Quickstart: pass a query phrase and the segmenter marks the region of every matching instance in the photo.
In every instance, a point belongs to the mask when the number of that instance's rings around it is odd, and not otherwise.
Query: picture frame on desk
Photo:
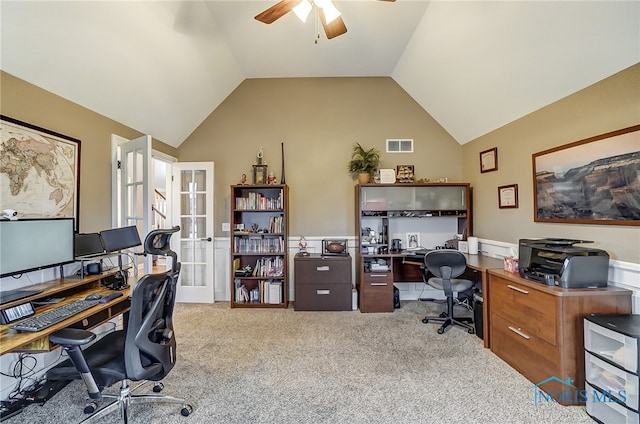
[[[511,208],[518,208],[518,184],[509,184],[511,185],[498,186],[498,205],[500,209]]]
[[[6,187],[0,187],[0,198],[2,198],[2,208],[16,210],[20,218],[73,218],[75,232],[79,231],[80,140],[15,119],[4,115],[0,115],[0,148],[8,165],[5,171],[14,182]],[[19,173],[30,172],[29,184],[24,183],[18,174],[13,179],[11,172]],[[11,169],[10,163],[20,163],[23,170]],[[38,152],[39,159],[37,172],[34,163],[34,152]],[[55,186],[49,184],[55,179]]]

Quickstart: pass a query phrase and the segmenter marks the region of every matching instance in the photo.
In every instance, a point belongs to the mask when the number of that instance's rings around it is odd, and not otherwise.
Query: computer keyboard
[[[33,316],[25,320],[15,324],[10,327],[11,328],[18,331],[29,332],[35,332],[40,331],[75,315],[98,304],[99,300],[87,300],[81,299],[60,306],[42,313]]]

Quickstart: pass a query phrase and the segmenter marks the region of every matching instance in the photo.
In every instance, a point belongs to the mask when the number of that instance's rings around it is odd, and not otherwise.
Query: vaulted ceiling
[[[510,122],[640,62],[640,1],[508,1],[398,0],[394,2],[367,0],[334,0],[349,31],[328,41],[320,27],[320,41],[314,43],[318,29],[312,17],[304,24],[291,12],[268,26],[252,18],[278,0],[136,1],[0,1],[0,69],[176,147],[246,78],[390,76],[462,145]]]

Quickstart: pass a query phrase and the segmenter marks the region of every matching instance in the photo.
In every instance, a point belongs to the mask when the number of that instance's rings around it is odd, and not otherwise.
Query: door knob
[[[202,238],[201,241],[206,241],[211,242],[212,240],[212,238],[210,237],[206,238]]]

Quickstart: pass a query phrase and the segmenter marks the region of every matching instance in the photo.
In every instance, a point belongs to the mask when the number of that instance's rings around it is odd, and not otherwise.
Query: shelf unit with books
[[[230,304],[232,308],[250,308],[257,307],[286,308],[288,304],[288,277],[287,272],[288,256],[287,242],[288,236],[288,185],[231,185],[231,228],[233,232],[231,239],[231,262]]]

